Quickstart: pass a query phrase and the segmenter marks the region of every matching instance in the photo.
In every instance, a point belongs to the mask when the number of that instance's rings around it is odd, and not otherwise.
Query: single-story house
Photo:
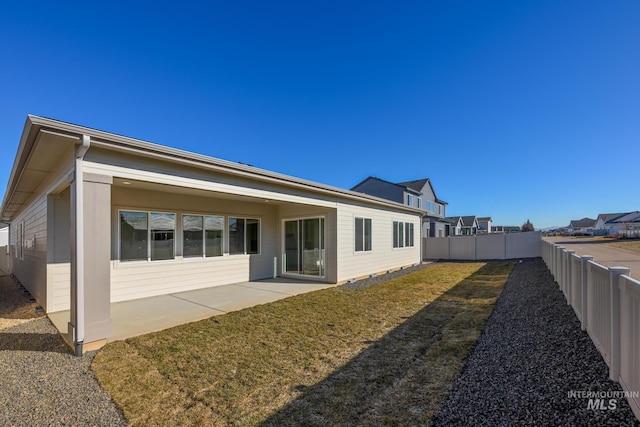
[[[522,231],[522,228],[519,226],[492,226],[491,228],[491,232],[494,233],[505,233],[503,234],[517,233]]]
[[[10,272],[25,286],[47,313],[70,310],[69,336],[78,354],[92,342],[95,347],[112,336],[110,303],[279,276],[336,283],[421,262],[420,228],[422,209],[237,163],[213,158],[47,118],[28,115],[0,210],[0,221],[9,223]]]
[[[603,235],[614,234],[622,229],[620,225],[611,223],[612,221],[622,217],[628,213],[602,213],[597,216],[594,228],[595,234],[599,235]]]
[[[569,233],[573,235],[593,235],[595,226],[597,220],[585,217],[579,220],[574,220],[570,221],[568,228]]]

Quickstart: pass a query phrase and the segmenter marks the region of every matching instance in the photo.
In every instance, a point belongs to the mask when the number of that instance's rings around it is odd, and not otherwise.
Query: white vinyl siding
[[[18,256],[12,260],[12,272],[29,291],[38,302],[46,307],[47,299],[46,285],[47,275],[47,198],[45,194],[37,199],[12,221],[13,225],[10,231],[10,240],[11,250]]]
[[[338,268],[336,281],[347,280],[402,267],[420,262],[420,249],[418,245],[400,250],[393,250],[392,221],[401,220],[405,223],[419,224],[420,220],[419,215],[405,214],[385,210],[339,202],[337,206],[337,247],[336,260]],[[368,218],[372,219],[372,251],[358,252],[354,251],[355,217]],[[331,259],[328,254],[327,259]],[[330,233],[334,233],[333,229]]]
[[[183,262],[161,263],[123,263],[113,267],[111,271],[111,301],[115,302],[198,289],[227,284],[244,282],[250,280],[249,273],[250,256],[218,257],[191,259]]]

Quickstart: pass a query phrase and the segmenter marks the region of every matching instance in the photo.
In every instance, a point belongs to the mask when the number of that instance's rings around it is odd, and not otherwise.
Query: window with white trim
[[[260,254],[260,219],[242,218],[230,217],[228,222],[229,230],[229,255],[240,254]]]
[[[372,251],[372,220],[369,218],[365,218],[355,217],[355,252]]]
[[[413,195],[409,194],[407,196],[407,205],[409,206],[413,206]]]
[[[200,257],[209,257],[222,256],[223,252],[224,216],[197,215],[185,214],[183,217],[183,257],[187,258]]]
[[[21,260],[25,259],[24,258],[24,244],[25,246],[24,237],[24,222],[20,222],[18,225],[17,237],[16,246],[16,250],[15,257]]]
[[[120,261],[169,260],[175,258],[175,236],[176,214],[172,213],[129,211],[120,211]]]
[[[423,199],[419,197],[417,199],[417,208],[422,209],[423,205]]]
[[[414,247],[414,224],[409,222],[393,221],[393,248]]]

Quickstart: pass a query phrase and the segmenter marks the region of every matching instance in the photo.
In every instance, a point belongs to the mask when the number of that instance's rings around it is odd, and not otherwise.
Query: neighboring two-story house
[[[397,183],[390,182],[377,177],[369,176],[351,189],[353,191],[362,193],[405,204],[425,211],[422,220],[422,237],[443,237],[450,235],[450,222],[445,219],[447,202],[442,200],[437,197],[429,178]]]

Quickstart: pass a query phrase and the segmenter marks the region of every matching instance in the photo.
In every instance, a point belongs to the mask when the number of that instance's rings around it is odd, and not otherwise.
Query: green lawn
[[[264,425],[426,424],[446,396],[493,307],[513,266],[511,262],[451,263],[439,264],[391,281],[359,291],[332,288],[301,295],[108,345],[99,352],[92,364],[101,385],[109,391],[132,425]]]

